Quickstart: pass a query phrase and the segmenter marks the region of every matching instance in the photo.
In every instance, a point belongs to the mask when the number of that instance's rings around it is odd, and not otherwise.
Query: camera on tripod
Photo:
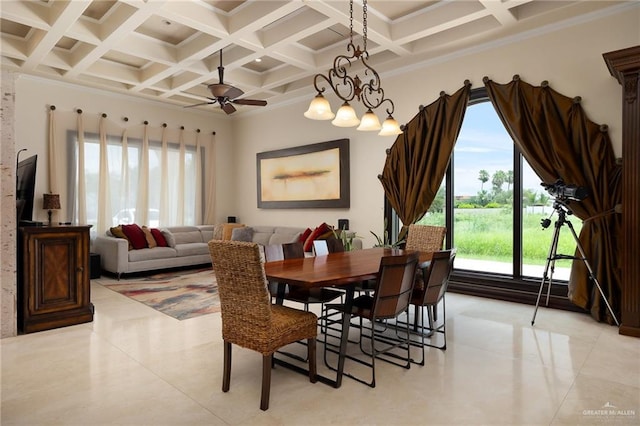
[[[553,205],[554,210],[549,217],[541,220],[541,224],[544,229],[548,228],[552,222],[550,218],[555,212],[559,216],[555,223],[555,229],[548,255],[537,297],[536,306],[531,323],[532,327],[534,324],[541,297],[545,283],[547,283],[546,306],[549,306],[549,301],[554,270],[556,260],[561,259],[582,260],[589,273],[589,278],[595,285],[599,291],[601,296],[616,324],[620,326],[616,316],[607,299],[587,259],[585,252],[573,226],[567,216],[574,214],[569,206],[570,201],[581,201],[589,195],[589,189],[575,185],[566,185],[562,179],[558,179],[557,181],[551,184],[545,183],[540,183],[555,199]],[[557,253],[560,230],[566,223],[576,244],[576,248],[580,256],[575,255],[559,254]]]
[[[548,183],[541,183],[542,186],[553,196],[560,200],[571,200],[580,201],[586,198],[590,194],[587,188],[575,185],[566,185],[562,179],[559,179],[555,182],[550,184]]]
[[[572,213],[571,209],[567,205],[569,201],[580,201],[586,198],[590,194],[587,188],[574,185],[566,185],[562,178],[551,184],[542,182],[541,184],[550,194],[556,198],[553,205],[554,210],[560,213],[560,225],[564,222],[565,215],[571,215]],[[541,228],[545,229],[549,227],[551,223],[551,218],[545,218],[541,220]]]

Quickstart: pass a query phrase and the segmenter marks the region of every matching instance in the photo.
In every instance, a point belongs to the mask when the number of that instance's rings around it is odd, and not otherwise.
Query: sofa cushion
[[[137,262],[158,259],[165,259],[172,258],[176,257],[176,250],[172,248],[168,247],[156,247],[152,249],[146,248],[138,250],[134,250],[130,251],[128,257],[130,262]]]
[[[203,242],[207,243],[211,240],[213,239],[214,231],[214,225],[201,225],[197,228],[199,228],[202,235]]]
[[[231,240],[232,233],[233,229],[240,227],[244,227],[246,225],[242,224],[232,223],[228,223],[224,225],[222,239],[225,240]]]
[[[131,242],[129,241],[127,237],[122,230],[122,226],[118,224],[118,226],[109,228],[109,231],[113,237],[127,240],[128,242],[128,249],[131,250],[132,248]]]
[[[142,226],[142,230],[144,233],[148,248],[153,248],[157,246],[157,243],[151,232],[151,229],[146,226]]]
[[[185,243],[183,244],[177,244],[175,248],[178,257],[187,256],[209,254],[208,245],[207,243]]]
[[[139,225],[135,224],[130,224],[128,225],[122,225],[122,232],[124,233],[131,244],[133,249],[137,250],[142,249],[148,247],[145,235],[143,231]]]
[[[308,237],[304,244],[304,252],[312,252],[313,241],[319,237],[319,236],[329,232],[331,228],[326,223],[322,223],[320,226],[316,227],[312,233]]]
[[[174,248],[176,244],[174,235],[173,235],[171,231],[165,228],[161,230],[162,234],[166,241],[168,247]]]
[[[273,233],[274,233],[275,227],[271,226],[252,226],[253,234],[252,241],[259,244],[264,246],[269,245],[269,240]]]
[[[287,232],[274,232],[269,240],[269,245],[278,244],[284,244],[289,243],[296,242],[300,239],[301,232],[295,232],[291,233]]]
[[[214,225],[213,235],[212,239],[217,240],[222,240],[223,237],[224,223],[220,223],[222,224],[218,224]]]
[[[197,227],[172,227],[171,232],[174,238],[175,242],[175,246],[182,244],[191,243],[200,243],[204,242],[202,238],[202,234]]]
[[[155,228],[151,228],[150,230],[154,239],[156,242],[157,247],[168,247],[168,244],[164,236],[164,235],[159,229]]]
[[[304,246],[304,244],[306,240],[312,232],[313,231],[309,228],[306,228],[301,234],[299,238],[299,242],[301,242]]]
[[[253,234],[253,228],[245,226],[246,227],[239,227],[232,230],[231,240],[235,241],[252,242]]]

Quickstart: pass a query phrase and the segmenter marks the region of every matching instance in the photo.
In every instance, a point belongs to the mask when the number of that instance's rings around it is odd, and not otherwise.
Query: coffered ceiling
[[[1,55],[3,67],[17,71],[180,105],[200,103],[208,97],[207,83],[218,83],[219,52],[222,48],[226,83],[233,84],[245,92],[243,98],[264,99],[271,105],[313,95],[312,76],[330,69],[334,56],[345,53],[349,32],[349,5],[348,1],[322,0],[271,1],[164,0],[84,1],[41,0],[34,1],[0,0]],[[368,49],[371,63],[384,79],[385,73],[416,67],[443,56],[465,51],[513,37],[526,37],[588,20],[630,5],[635,1],[460,0],[394,1],[368,0]],[[354,11],[355,44],[362,44],[362,2],[356,1]],[[199,108],[222,114],[219,107],[207,105]],[[256,107],[238,106],[239,113]]]

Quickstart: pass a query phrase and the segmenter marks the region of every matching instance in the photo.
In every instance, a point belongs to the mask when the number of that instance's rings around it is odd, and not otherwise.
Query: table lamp
[[[49,226],[53,225],[52,224],[52,210],[61,208],[60,201],[60,194],[47,194],[46,192],[43,196],[43,209],[48,210],[48,216]]]

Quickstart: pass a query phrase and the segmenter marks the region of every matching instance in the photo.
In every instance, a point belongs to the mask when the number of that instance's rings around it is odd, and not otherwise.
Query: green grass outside
[[[472,210],[468,211],[457,209],[455,213],[455,228],[454,245],[457,249],[458,256],[471,259],[511,262],[513,249],[512,222],[512,212],[507,209],[494,209]],[[523,218],[523,263],[531,265],[545,265],[554,231],[554,225],[557,215],[552,216],[552,224],[544,230],[540,223],[542,219],[548,217],[540,213],[524,213]],[[565,224],[560,232],[557,254],[563,254],[574,255],[576,245],[569,228]],[[445,222],[443,213],[430,213],[417,223],[442,226]],[[582,225],[582,221],[575,217],[570,218],[578,236]],[[571,261],[563,260],[555,262],[558,267],[570,267]]]

